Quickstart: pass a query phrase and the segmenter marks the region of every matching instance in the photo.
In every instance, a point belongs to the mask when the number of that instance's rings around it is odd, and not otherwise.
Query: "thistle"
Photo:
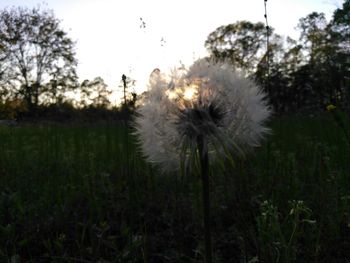
[[[230,158],[236,155],[243,155],[251,148],[259,145],[260,141],[269,130],[264,125],[271,112],[266,102],[264,93],[251,81],[243,77],[241,73],[235,72],[230,64],[215,62],[202,59],[194,63],[187,72],[181,74],[175,70],[169,77],[157,71],[151,75],[148,93],[137,112],[138,116],[135,120],[136,134],[140,139],[142,151],[148,161],[159,165],[164,172],[179,170],[182,166],[189,167],[195,158],[199,158],[200,168],[203,190],[204,225],[205,235],[206,262],[212,262],[210,230],[209,164],[218,160]]]

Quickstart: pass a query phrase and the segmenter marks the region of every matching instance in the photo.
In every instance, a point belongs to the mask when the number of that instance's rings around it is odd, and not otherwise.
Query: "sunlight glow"
[[[197,99],[198,91],[198,86],[195,84],[191,84],[191,85],[184,87],[168,90],[165,93],[167,97],[171,100],[178,100],[193,101]]]
[[[194,84],[190,85],[190,86],[185,88],[184,93],[183,95],[185,100],[193,100],[197,97],[198,91],[198,86]]]
[[[165,94],[167,95],[170,100],[174,100],[178,98],[179,97],[179,93],[181,93],[181,90],[177,88],[178,89],[175,89],[167,90]]]
[[[120,86],[122,73],[137,81],[133,88],[138,95],[147,90],[149,73],[156,67],[165,72],[175,65],[190,65],[197,59],[209,56],[204,44],[208,35],[218,27],[242,20],[257,22],[264,21],[262,2],[260,8],[250,8],[256,4],[257,0],[251,0],[241,1],[239,5],[232,1],[227,0],[211,1],[187,1],[183,0],[166,2],[157,0],[142,1],[138,0],[124,1],[102,0],[77,0],[73,1],[61,0],[46,0],[44,6],[54,11],[57,18],[62,21],[62,28],[76,44],[76,56],[78,60],[77,70],[80,82],[86,79],[91,80],[98,76],[102,77],[112,92],[110,99],[113,105],[118,105],[122,97],[122,92]],[[314,11],[324,12],[329,19],[335,8],[332,4],[317,0],[287,0],[283,1],[275,1],[268,6],[269,22],[275,29],[276,33],[290,36],[296,40],[299,36],[299,32],[295,28],[300,18]],[[35,7],[41,1],[27,0],[1,0],[0,8],[16,5],[20,6]],[[213,4],[220,6],[226,6],[219,12],[213,12]],[[200,7],[201,12],[197,12],[194,19],[192,12]],[[183,93],[176,93],[169,96],[173,99]],[[285,19],[285,13],[291,14],[290,19]],[[177,19],[180,12],[182,19]],[[188,98],[189,92],[184,99]]]

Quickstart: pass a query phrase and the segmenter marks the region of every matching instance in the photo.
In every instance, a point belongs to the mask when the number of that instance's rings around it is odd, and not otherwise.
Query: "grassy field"
[[[201,193],[200,180],[194,176],[181,176],[177,174],[161,175],[156,168],[145,163],[135,144],[135,139],[125,127],[117,124],[59,125],[40,124],[0,128],[0,262],[198,262],[202,262],[203,251]],[[273,120],[269,125],[273,131],[262,146],[244,160],[236,160],[235,167],[221,170],[211,167],[212,226],[215,262],[350,262],[350,148],[342,131],[329,116],[313,118],[286,118]]]

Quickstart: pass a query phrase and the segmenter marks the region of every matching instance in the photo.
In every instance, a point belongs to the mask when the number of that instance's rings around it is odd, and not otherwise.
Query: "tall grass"
[[[0,263],[20,260],[27,262],[202,262],[202,254],[200,186],[196,178],[184,177],[177,174],[161,175],[156,168],[146,164],[136,147],[135,139],[128,130],[127,140],[124,126],[116,124],[83,125],[25,125],[17,127],[0,127]],[[271,121],[273,133],[264,144],[245,160],[236,160],[236,167],[219,173],[219,169],[212,168],[211,187],[214,248],[216,262],[345,262],[350,259],[350,175],[349,148],[342,132],[329,117],[313,118],[288,118]]]

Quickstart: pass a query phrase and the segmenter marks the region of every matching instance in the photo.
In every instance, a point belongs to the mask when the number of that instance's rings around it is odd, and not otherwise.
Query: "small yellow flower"
[[[327,111],[331,112],[329,111],[332,111],[336,109],[336,106],[332,104],[330,104],[326,107]]]

